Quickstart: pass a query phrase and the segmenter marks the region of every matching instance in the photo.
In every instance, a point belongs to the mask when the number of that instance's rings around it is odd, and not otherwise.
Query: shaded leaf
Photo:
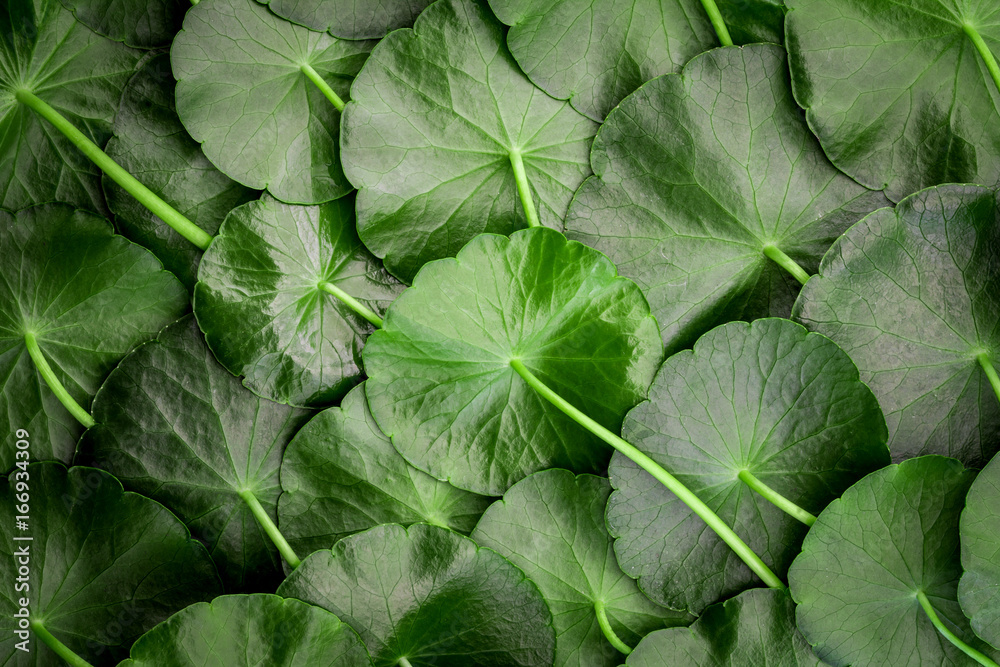
[[[1000,457],[996,456],[979,474],[969,491],[960,523],[963,575],[959,584],[958,599],[976,634],[996,647],[1000,648],[1000,546]]]
[[[417,523],[407,529],[388,523],[340,541],[331,550],[315,552],[280,586],[278,594],[301,599],[333,612],[358,632],[370,651],[377,667],[394,667],[405,657],[413,667],[534,666],[552,665],[554,642],[550,613],[534,584],[506,559],[447,529]]]
[[[429,263],[388,311],[383,329],[372,334],[364,351],[369,403],[376,421],[406,460],[435,477],[479,493],[497,495],[528,474],[549,467],[566,467],[578,472],[599,470],[608,459],[609,449],[530,388],[509,364],[517,358],[545,383],[607,428],[617,431],[625,412],[643,397],[661,356],[657,326],[639,289],[630,281],[617,277],[615,268],[603,255],[552,230],[536,227],[507,236],[483,235],[473,240],[455,258]]]
[[[417,17],[433,0],[262,0],[275,14],[315,30],[328,31],[335,36],[347,39],[380,39],[392,30],[412,26]]]
[[[95,31],[116,41],[123,41],[130,46],[141,48],[167,47],[181,26],[185,11],[193,4],[190,0],[62,0],[73,11],[77,19]]]

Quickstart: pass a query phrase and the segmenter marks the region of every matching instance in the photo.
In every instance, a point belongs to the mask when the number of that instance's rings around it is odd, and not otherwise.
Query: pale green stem
[[[199,0],[190,0],[190,1],[192,5],[196,5],[201,1]]]
[[[757,478],[747,470],[741,470],[737,477],[754,491],[786,513],[808,526],[812,526],[816,521],[816,517],[789,500]]]
[[[325,291],[334,296],[347,305],[359,315],[370,322],[377,328],[381,328],[383,324],[383,320],[375,313],[366,307],[354,298],[336,286],[327,281],[321,281],[318,285],[320,289]]]
[[[802,267],[777,247],[769,244],[763,247],[763,252],[766,256],[784,269],[803,285],[807,282],[810,276]]]
[[[323,94],[333,105],[339,111],[344,111],[345,103],[316,71],[312,66],[307,63],[300,66],[301,70],[306,76]]]
[[[986,667],[1000,667],[997,663],[982,653],[965,643],[943,624],[927,597],[923,591],[918,591],[917,598],[920,604],[932,623],[943,636],[947,639],[955,646],[971,658]]]
[[[29,354],[41,376],[57,398],[71,414],[75,418],[83,425],[88,428],[95,425],[95,420],[68,392],[56,376],[43,354],[33,333],[28,332],[24,337],[26,346]]]
[[[66,137],[104,172],[151,212],[165,222],[187,240],[203,250],[210,244],[212,237],[146,187],[113,160],[57,111],[45,102],[27,90],[18,90],[15,94],[16,99],[50,123]]]
[[[509,364],[535,391],[576,422],[636,463],[674,494],[710,527],[769,587],[782,589],[786,586],[771,570],[719,516],[684,485],[656,462],[629,443],[588,417],[556,393],[530,372],[520,360],[514,359]]]
[[[988,354],[984,352],[978,354],[977,358],[987,377],[996,395],[1000,400],[1000,378]]]
[[[78,655],[49,632],[40,621],[30,621],[31,628],[37,637],[56,653],[59,657],[72,667],[92,667],[92,665]]]
[[[619,638],[611,626],[606,614],[603,601],[595,601],[594,606],[600,628],[608,641],[614,648],[625,655],[629,655],[633,650]]]
[[[285,561],[294,569],[302,563],[253,493],[249,491],[242,491],[237,494],[249,507],[254,516],[274,544]]]
[[[518,193],[526,216],[528,227],[539,227],[540,223],[531,192],[520,151],[515,149],[510,151],[509,157],[513,170]]]
[[[964,31],[973,43],[986,66],[999,92],[1000,92],[1000,68],[995,57],[975,27],[967,24],[963,26]]]
[[[398,667],[412,667],[411,663],[409,662],[407,658],[403,657],[400,657],[398,661]]]
[[[727,27],[714,0],[702,0],[703,6],[717,35],[722,46],[733,46],[733,41]]]

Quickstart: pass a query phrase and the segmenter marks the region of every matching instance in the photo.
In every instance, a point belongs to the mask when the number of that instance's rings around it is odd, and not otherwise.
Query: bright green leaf
[[[32,334],[44,359],[72,400],[85,411],[103,380],[125,354],[184,313],[188,305],[184,289],[150,253],[114,234],[108,221],[64,205],[53,204],[22,210],[16,217],[0,210],[0,411],[0,433],[10,433],[21,427],[36,435],[31,450],[32,458],[70,461],[83,428],[43,380],[27,346],[27,334]],[[0,456],[0,470],[9,470],[15,459],[13,440],[4,439]]]
[[[507,234],[532,223],[521,199],[527,199],[540,224],[559,229],[573,193],[590,171],[587,152],[598,125],[573,110],[568,103],[556,101],[534,86],[518,68],[503,42],[503,29],[483,4],[472,0],[439,0],[421,14],[414,28],[394,32],[380,42],[352,88],[353,101],[343,116],[344,171],[358,190],[358,230],[362,240],[393,274],[408,282],[426,261],[452,256],[479,232]]]
[[[106,153],[145,185],[208,233],[214,234],[228,212],[236,206],[256,197],[257,193],[231,180],[215,168],[202,153],[199,146],[184,130],[174,110],[174,83],[168,56],[164,54],[150,59],[130,80],[123,95],[114,127],[114,135],[107,144]],[[193,289],[201,251],[151,212],[106,175],[104,185],[109,208],[114,212],[117,226],[121,232],[152,251],[189,289]]]
[[[633,282],[617,277],[615,268],[602,254],[546,228],[519,231],[510,237],[483,235],[473,240],[455,258],[429,263],[388,311],[384,328],[371,336],[364,352],[369,403],[376,421],[402,455],[423,471],[480,494],[497,495],[531,472],[554,466],[585,472],[601,469],[608,459],[608,448],[541,397],[510,366],[518,358],[537,376],[605,427],[617,431],[626,411],[643,398],[660,359],[659,333],[643,296]]]
[[[371,664],[367,651],[354,631],[329,612],[293,599],[284,599],[275,595],[223,595],[210,602],[197,603],[179,612],[144,635],[132,646],[130,660],[121,663],[120,667],[223,667],[263,665],[270,667],[358,667]]]
[[[871,391],[859,380],[857,368],[843,351],[823,336],[813,334],[785,319],[764,319],[750,323],[729,323],[702,336],[692,350],[679,353],[665,361],[649,391],[649,400],[636,406],[625,419],[622,436],[673,474],[733,528],[780,577],[797,553],[807,527],[760,494],[770,489],[801,510],[816,513],[859,478],[889,462],[884,418]],[[709,604],[757,584],[757,578],[684,503],[633,462],[616,453],[608,470],[615,491],[608,502],[607,520],[620,565],[654,601],[698,614]]]
[[[1000,649],[1000,456],[995,456],[991,463],[984,468],[970,488],[960,523],[963,575],[959,585],[959,601],[973,628],[978,635]]]
[[[245,376],[245,385],[262,396],[293,405],[318,406],[340,399],[361,377],[361,349],[374,326],[328,290],[331,285],[380,314],[403,288],[360,243],[355,232],[353,196],[314,207],[287,205],[266,196],[232,211],[201,262],[194,309],[208,342],[222,364],[233,373]]]
[[[418,524],[406,528],[388,523],[340,541],[331,550],[313,553],[279,588],[279,595],[294,597],[330,610],[359,633],[378,667],[396,667],[404,657],[412,667],[491,667],[495,666],[540,667],[552,665],[555,645],[550,613],[536,586],[506,559],[460,535],[440,527]]]
[[[922,188],[941,183],[962,182],[994,184],[1000,179],[1000,136],[994,130],[1000,123],[999,70],[991,77],[984,54],[996,69],[995,53],[1000,53],[1000,13],[995,3],[958,0],[909,0],[888,5],[881,0],[788,0],[787,41],[796,100],[806,110],[807,120],[834,164],[865,185],[883,190],[895,201]],[[971,33],[980,40],[980,52]]]
[[[622,655],[606,638],[597,616],[603,613],[616,639],[629,647],[654,630],[690,622],[689,616],[654,605],[618,567],[604,520],[606,502],[611,489],[606,479],[589,475],[574,476],[570,471],[553,469],[531,475],[509,489],[502,499],[488,509],[471,537],[479,544],[494,549],[524,571],[539,587],[553,614],[557,649],[555,665],[559,667],[612,667],[620,663]]]
[[[99,424],[86,432],[80,446],[87,459],[116,474],[128,487],[162,502],[179,516],[208,547],[229,589],[272,585],[281,577],[279,556],[240,493],[250,492],[274,520],[280,487],[278,476],[283,448],[305,420],[308,413],[258,398],[216,362],[190,317],[164,330],[157,339],[128,356],[111,374],[94,401],[94,416]]]
[[[1000,227],[995,191],[975,186],[941,186],[922,191],[900,202],[896,209],[879,210],[849,230],[826,254],[818,274],[808,283],[794,309],[794,317],[811,329],[831,337],[851,356],[882,405],[889,427],[889,446],[896,460],[923,454],[948,454],[970,465],[983,465],[1000,446],[1000,383],[992,390],[984,366],[996,366],[1000,357]]]
[[[647,636],[627,659],[627,667],[661,667],[665,666],[710,667],[741,667],[756,666],[779,667],[823,667],[795,625],[795,606],[786,591],[758,588],[747,591],[722,603],[710,606],[690,628],[675,628],[657,631]]]
[[[339,539],[384,523],[412,524],[418,522],[432,523],[468,534],[490,502],[488,498],[457,489],[445,482],[441,482],[409,465],[392,446],[389,440],[378,428],[369,411],[363,385],[350,391],[339,406],[317,414],[290,442],[284,455],[280,476],[283,492],[279,499],[278,516],[282,532],[300,556],[331,546]]]
[[[769,247],[783,252],[807,272],[814,272],[822,255],[841,232],[869,212],[888,203],[884,196],[860,186],[833,168],[803,121],[788,84],[784,51],[774,44],[716,49],[692,60],[681,75],[667,75],[646,84],[612,112],[596,138],[591,159],[597,176],[584,182],[567,215],[567,235],[599,249],[643,289],[658,320],[668,354],[690,346],[701,333],[728,320],[788,315],[801,284],[767,254]]]
[[[141,48],[150,48],[168,46],[176,33],[180,30],[185,11],[192,6],[191,0],[63,0],[64,4],[72,9],[78,20],[95,31],[116,41],[123,41],[130,46]]]
[[[14,98],[17,90],[27,90],[53,107],[100,147],[108,140],[122,90],[143,53],[98,35],[79,22],[59,0],[7,0],[0,9],[0,207],[16,210],[47,201],[59,200],[84,209],[103,213],[107,211],[101,190],[99,169],[55,128]]]
[[[892,465],[867,476],[830,504],[810,531],[789,572],[790,591],[797,604],[797,625],[823,661],[835,666],[874,667],[924,667],[974,664],[933,627],[917,596],[924,595],[948,629],[967,641],[974,637],[955,597],[960,575],[958,522],[965,495],[975,475],[953,459],[930,455]]]
[[[285,21],[252,0],[203,0],[190,9],[171,47],[171,62],[177,82],[177,113],[186,128],[215,165],[234,180],[254,189],[265,189],[283,201],[306,204],[320,203],[341,197],[352,189],[343,176],[338,147],[339,114],[351,84],[372,46],[367,42],[347,42]]]
[[[66,664],[33,631],[28,655],[16,649],[18,624],[14,615],[23,596],[29,599],[30,620],[40,624],[60,642],[85,659],[99,665],[110,664],[138,636],[179,609],[196,602],[214,597],[221,592],[217,573],[203,546],[192,538],[181,522],[160,504],[136,494],[123,492],[121,484],[109,474],[98,469],[75,467],[68,470],[55,462],[36,463],[0,481],[0,580],[6,584],[0,590],[0,664],[62,667]],[[16,484],[27,481],[31,498],[27,532],[15,529]],[[23,557],[23,548],[28,550],[29,589],[16,591],[18,560]],[[28,440],[41,445],[42,433],[34,433]],[[31,541],[13,541],[22,536],[32,537]]]
[[[603,120],[611,109],[643,83],[659,75],[678,72],[685,63],[697,54],[719,45],[718,39],[700,0],[489,0],[499,20],[511,27],[506,41],[514,57],[534,83],[558,99],[569,99],[576,109],[597,121]],[[781,42],[784,11],[781,0],[722,0],[717,4],[736,43],[763,42]]]
[[[381,39],[392,30],[412,26],[419,13],[430,4],[433,0],[258,0],[267,4],[274,13],[289,20],[315,30],[328,31],[335,36],[346,39]]]

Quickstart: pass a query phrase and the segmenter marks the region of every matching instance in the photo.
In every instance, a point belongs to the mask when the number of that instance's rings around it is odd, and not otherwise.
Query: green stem
[[[987,377],[996,395],[1000,400],[1000,378],[987,353],[983,352],[976,356]]]
[[[92,667],[92,665],[78,655],[49,632],[40,621],[31,620],[30,625],[36,636],[57,654],[58,656],[72,667]]]
[[[611,626],[605,611],[605,606],[603,601],[598,600],[594,602],[594,607],[600,628],[608,641],[614,648],[625,655],[629,655],[633,650],[619,638]]]
[[[317,285],[321,289],[336,297],[362,317],[378,328],[382,328],[383,320],[375,313],[366,307],[354,298],[333,284],[327,281],[322,281]]]
[[[984,62],[993,80],[996,87],[1000,92],[1000,68],[995,57],[975,27],[965,23],[963,29],[966,34],[974,44],[980,56]]]
[[[816,521],[816,517],[783,496],[757,478],[747,470],[741,470],[737,477],[754,491],[786,513],[808,526],[812,526]]]
[[[300,65],[301,70],[334,106],[339,111],[344,111],[345,103],[316,71],[309,63]]]
[[[242,491],[237,494],[249,507],[251,511],[268,536],[275,545],[283,558],[294,570],[302,563],[265,510],[251,491]]]
[[[702,0],[702,4],[709,18],[722,46],[733,46],[733,41],[729,33],[728,29],[714,0]]]
[[[763,251],[764,255],[779,265],[795,278],[803,285],[807,282],[810,276],[802,267],[786,254],[774,245],[768,244],[763,247]]]
[[[632,445],[588,417],[556,393],[530,372],[519,359],[512,359],[510,365],[535,391],[576,422],[636,463],[674,494],[710,527],[770,588],[784,589],[785,585],[771,570],[718,515],[685,486],[657,463]]]
[[[93,418],[67,391],[55,374],[42,353],[34,334],[29,332],[24,336],[26,346],[29,354],[40,374],[56,397],[70,413],[74,417],[83,425],[88,428],[94,426],[96,422]]]
[[[917,598],[920,604],[932,623],[943,636],[947,639],[955,646],[980,664],[986,667],[1000,667],[997,663],[982,653],[965,643],[943,624],[927,597],[923,591],[917,591]]]
[[[401,656],[398,660],[398,667],[412,667],[411,663],[409,662],[407,658]]]
[[[509,158],[514,172],[515,181],[521,202],[526,215],[527,223],[529,227],[539,227],[540,223],[536,209],[533,200],[520,151],[516,149],[512,149],[509,154]]]
[[[165,222],[186,239],[204,251],[213,238],[146,187],[113,160],[56,110],[30,92],[22,89],[15,92],[17,101],[32,109],[36,113],[50,123],[65,136],[106,174],[155,215]]]

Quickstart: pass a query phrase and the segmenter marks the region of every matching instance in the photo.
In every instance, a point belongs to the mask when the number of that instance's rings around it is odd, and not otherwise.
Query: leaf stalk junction
[[[968,22],[962,25],[963,30],[972,42],[983,61],[990,75],[993,80],[998,92],[1000,92],[1000,68],[995,57],[976,28]]]
[[[1000,399],[1000,379],[988,353],[981,352],[977,355],[977,359],[980,364],[999,401]]]
[[[762,250],[764,255],[779,265],[795,278],[800,284],[805,285],[810,276],[802,267],[784,252],[772,244],[766,244]]]
[[[625,655],[631,654],[632,649],[619,638],[611,626],[605,610],[604,601],[598,600],[594,602],[594,608],[599,625],[605,637],[614,648]]]
[[[95,425],[95,420],[69,393],[57,377],[41,351],[34,333],[28,331],[24,336],[26,348],[39,373],[56,397],[73,417],[77,419],[84,427],[89,428]]]
[[[808,526],[812,526],[817,520],[815,516],[786,498],[756,477],[747,469],[739,471],[738,478],[754,491],[786,513]]]
[[[42,622],[37,620],[31,620],[30,626],[35,635],[63,660],[72,667],[92,667],[92,665],[78,655],[49,632]]]
[[[528,227],[539,227],[540,223],[533,199],[529,183],[527,177],[521,153],[519,149],[511,149],[509,152],[509,158],[514,173],[515,181],[521,203],[525,213]]]
[[[948,628],[944,624],[934,609],[926,595],[923,591],[918,591],[916,596],[919,603],[936,629],[955,646],[981,665],[985,667],[1000,667],[997,663],[979,651],[971,647],[963,641]]]
[[[245,502],[258,522],[272,542],[277,548],[282,557],[292,569],[296,569],[302,563],[299,558],[260,503],[252,491],[244,490],[238,493],[239,497]]]

